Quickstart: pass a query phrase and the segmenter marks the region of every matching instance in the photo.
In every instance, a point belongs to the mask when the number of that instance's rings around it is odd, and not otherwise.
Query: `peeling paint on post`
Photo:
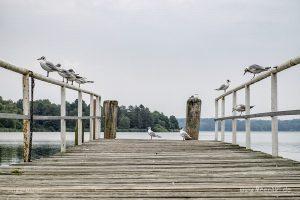
[[[31,151],[30,146],[31,148],[30,139],[30,121],[29,119],[25,119],[24,121],[23,119],[23,158],[24,162],[30,162],[31,155]],[[29,92],[29,74],[25,75],[23,75],[23,115],[29,116],[30,112]]]
[[[199,136],[200,124],[201,103],[201,100],[198,98],[193,96],[189,98],[187,102],[186,113],[186,130],[188,134],[192,137],[192,140],[198,140]]]
[[[108,101],[104,101],[103,108],[104,106],[104,127],[105,125],[104,132],[104,138],[107,139],[115,139],[116,137],[117,119],[118,105],[118,101],[114,101],[106,100]]]

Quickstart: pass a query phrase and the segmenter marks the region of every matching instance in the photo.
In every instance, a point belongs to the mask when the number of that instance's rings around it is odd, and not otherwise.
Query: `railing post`
[[[82,118],[81,120],[82,114],[82,93],[80,90],[78,93],[78,118],[79,116],[77,124],[78,130],[77,128],[78,132],[78,145],[81,145],[82,143]]]
[[[221,141],[224,142],[225,140],[225,120],[222,120],[221,123]],[[221,110],[222,108],[221,113],[221,117],[225,117],[225,97],[222,97],[222,105]]]
[[[91,93],[90,98],[90,117],[93,117],[94,115],[94,97]],[[92,118],[90,118],[90,132],[89,141],[92,141],[93,140],[93,136],[94,130],[93,131],[94,127],[94,119]]]
[[[251,148],[251,143],[250,126],[250,118],[247,118],[245,121],[246,138],[246,148],[249,149]],[[245,114],[248,115],[250,114],[250,87],[251,86],[247,85],[245,87],[245,105],[246,109]]]
[[[61,152],[65,152],[66,150],[66,120],[62,118],[61,121]],[[66,91],[65,87],[62,86],[61,89],[61,117],[65,117],[66,115]]]
[[[236,144],[238,142],[236,142],[237,126],[237,121],[238,120],[234,119],[232,121],[232,144]],[[235,108],[237,104],[237,94],[235,90],[233,93],[232,107]],[[236,116],[236,110],[233,110],[233,116]]]
[[[99,139],[100,135],[101,124],[100,120],[102,119],[96,118],[95,123],[96,121],[95,127],[96,131],[95,129],[95,138],[98,139]],[[96,117],[99,117],[101,115],[100,106],[100,97],[97,96],[96,99]]]
[[[215,121],[215,141],[218,141],[218,132],[219,126],[218,128],[219,122],[220,121]],[[215,119],[219,118],[218,117],[218,100],[215,100]]]
[[[278,99],[277,94],[277,73],[272,73],[271,76],[271,111],[274,112],[278,111],[278,107],[277,103]],[[278,118],[277,116],[273,116],[272,119],[272,155],[274,156],[278,156]]]
[[[30,146],[31,148],[30,139],[30,120],[28,119],[24,119],[23,122],[23,158],[24,162],[30,162],[31,155],[31,151]],[[23,115],[29,117],[30,111],[29,92],[29,74],[25,74],[27,75],[23,75]]]

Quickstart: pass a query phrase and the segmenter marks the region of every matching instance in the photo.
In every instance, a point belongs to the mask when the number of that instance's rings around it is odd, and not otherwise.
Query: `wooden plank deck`
[[[43,158],[28,164],[21,164],[9,167],[2,167],[0,178],[0,199],[110,199],[115,198],[120,199],[124,198],[131,199],[184,199],[188,198],[197,199],[281,199],[300,199],[300,163],[295,161],[281,158],[273,158],[269,155],[261,152],[255,152],[232,144],[210,141],[127,140],[101,140],[88,143],[83,145],[70,148],[63,155],[57,154],[48,158]]]

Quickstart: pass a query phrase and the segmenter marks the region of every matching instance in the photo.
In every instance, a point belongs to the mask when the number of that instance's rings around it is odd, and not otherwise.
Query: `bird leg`
[[[72,80],[72,86],[73,84],[74,80],[73,82]]]
[[[63,83],[64,81],[64,76],[63,78]]]
[[[151,139],[152,141],[152,137],[151,135]]]
[[[256,74],[254,74],[253,78],[251,80],[255,78]]]
[[[47,72],[47,77],[49,77],[49,72]]]

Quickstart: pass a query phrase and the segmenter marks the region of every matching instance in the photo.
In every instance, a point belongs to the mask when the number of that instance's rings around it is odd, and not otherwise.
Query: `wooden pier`
[[[0,184],[0,199],[42,199],[46,198],[57,199],[144,199],[182,199],[186,198],[201,199],[214,199],[218,198],[227,199],[300,199],[300,163],[292,160],[274,157],[264,153],[250,150],[236,145],[215,141],[182,141],[160,140],[96,140],[79,146],[68,148],[65,153],[60,153],[50,157],[8,167],[1,167]]]

